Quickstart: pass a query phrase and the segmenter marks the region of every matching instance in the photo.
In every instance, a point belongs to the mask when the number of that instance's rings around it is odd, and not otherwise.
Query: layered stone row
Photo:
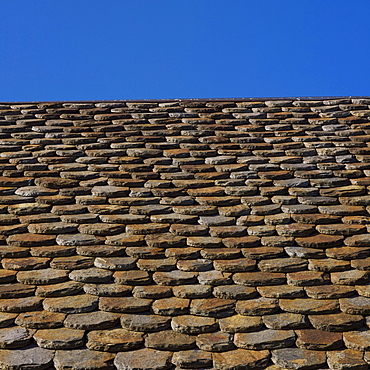
[[[322,100],[120,102],[0,104],[0,368],[107,369],[303,369],[367,369],[370,362],[368,326],[370,311],[369,271],[370,169],[369,154],[370,98]]]

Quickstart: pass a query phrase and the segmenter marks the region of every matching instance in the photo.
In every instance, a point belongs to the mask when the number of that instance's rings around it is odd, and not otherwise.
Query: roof
[[[368,329],[370,310],[369,272],[370,268],[370,97],[338,98],[244,99],[141,101],[0,103],[0,110],[0,338],[0,369],[223,369],[367,369],[370,362],[370,335]]]

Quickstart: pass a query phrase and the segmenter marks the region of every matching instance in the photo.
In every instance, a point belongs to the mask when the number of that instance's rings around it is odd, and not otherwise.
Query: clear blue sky
[[[209,98],[307,96],[350,96],[370,95],[370,0],[131,0],[65,0],[61,1],[45,0],[0,0],[0,101],[110,100],[116,99]]]

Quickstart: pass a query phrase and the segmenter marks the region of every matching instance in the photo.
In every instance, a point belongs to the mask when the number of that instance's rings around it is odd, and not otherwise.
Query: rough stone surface
[[[259,351],[240,349],[230,351],[221,353],[214,353],[213,356],[214,368],[220,370],[240,370],[248,368],[252,369],[255,368],[262,368],[266,366],[268,362],[269,358],[269,351],[265,350]]]

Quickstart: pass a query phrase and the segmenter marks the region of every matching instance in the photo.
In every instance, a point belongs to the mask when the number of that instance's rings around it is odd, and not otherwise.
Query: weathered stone
[[[289,273],[287,275],[287,282],[289,285],[300,286],[306,286],[319,285],[326,284],[329,280],[330,278],[328,274],[322,272],[314,271],[297,271],[299,272]]]
[[[340,332],[345,331],[352,330],[359,327],[363,325],[363,317],[360,315],[354,315],[348,314],[341,312],[342,313],[333,314],[315,315],[311,315],[308,317],[313,327],[319,330],[332,331]]]
[[[192,285],[174,286],[172,289],[173,294],[177,297],[180,298],[185,298],[189,299],[198,298],[205,298],[211,296],[212,292],[212,288],[211,286],[201,285],[197,284],[199,285]]]
[[[77,233],[79,234],[59,234],[56,239],[56,241],[58,245],[69,246],[78,246],[95,245],[99,244],[101,241],[94,236],[92,235],[83,234]]]
[[[153,333],[148,334],[145,339],[145,344],[148,348],[152,348],[162,350],[173,350],[171,351],[190,349],[195,346],[195,337],[185,334],[175,332],[171,330],[164,330],[166,331],[161,331]]]
[[[359,331],[354,331],[344,332],[343,335],[343,339],[345,344],[347,348],[359,351],[366,351],[370,349],[370,334],[368,330],[357,330]]]
[[[226,285],[224,286],[216,286],[213,290],[213,295],[218,298],[229,299],[248,299],[252,297],[256,296],[257,293],[255,288],[251,287],[235,285]]]
[[[303,270],[307,267],[307,260],[300,258],[274,258],[273,259],[261,260],[258,264],[259,269],[264,272],[291,272]]]
[[[137,312],[143,312],[149,309],[153,300],[131,297],[101,297],[99,301],[99,309],[103,311],[114,312],[130,313]]]
[[[227,351],[234,348],[234,345],[232,340],[233,338],[231,334],[223,332],[217,332],[213,333],[209,333],[199,334],[196,338],[196,343],[199,349],[206,351],[213,352],[222,352]]]
[[[22,284],[12,283],[14,284],[2,284],[1,287],[0,294],[0,298],[17,298],[29,296],[33,295],[34,291],[35,291],[35,287],[33,286]]]
[[[117,284],[136,285],[145,285],[150,283],[151,279],[149,273],[145,271],[135,270],[130,270],[128,271],[116,271],[113,276],[114,276],[114,279]]]
[[[37,343],[39,347],[43,348],[52,349],[64,349],[77,348],[83,346],[84,342],[84,330],[79,330],[67,328],[57,328],[55,329],[42,329],[37,331],[33,336]]]
[[[334,312],[339,308],[339,304],[337,300],[320,300],[300,298],[294,299],[282,299],[279,301],[281,309],[287,312],[305,314],[311,314],[330,313]]]
[[[97,307],[98,303],[98,299],[94,296],[86,294],[81,294],[83,295],[69,296],[67,300],[65,297],[52,298],[48,298],[44,299],[43,304],[45,310],[53,312],[72,313],[83,313],[92,311]]]
[[[31,215],[43,213],[47,212],[50,210],[50,206],[46,204],[34,203],[18,203],[20,204],[16,204],[8,206],[9,213],[17,215]]]
[[[18,314],[14,313],[0,312],[0,328],[2,328],[10,326],[14,324],[16,317],[17,319]]]
[[[69,223],[57,222],[52,222],[48,223],[35,223],[29,224],[28,229],[30,233],[43,234],[57,234],[72,233],[77,231],[78,224]]]
[[[247,349],[252,349],[259,350],[268,349],[283,348],[289,346],[294,343],[295,339],[295,335],[293,330],[273,330],[267,329],[249,333],[236,333],[234,337],[234,342],[237,347]]]
[[[18,247],[31,247],[49,245],[54,243],[55,239],[55,235],[44,235],[38,234],[27,233],[23,234],[18,234],[10,235],[7,239],[7,241],[8,245]]]
[[[125,225],[104,223],[96,223],[94,224],[83,224],[79,226],[78,227],[78,231],[83,234],[86,234],[102,236],[112,235],[121,233],[125,231]]]
[[[64,257],[58,257],[53,259],[50,263],[50,267],[57,269],[69,270],[82,269],[88,268],[93,266],[94,260],[94,258],[87,257],[81,256],[68,256]]]
[[[31,339],[33,334],[34,334],[34,330],[29,330],[25,328],[21,327],[11,327],[7,328],[0,328],[0,348],[17,348],[22,347],[28,344]]]
[[[368,236],[368,234],[362,234],[358,235],[354,235],[350,237],[348,237],[344,240],[344,244],[348,246],[355,247],[370,247],[370,242]]]
[[[199,272],[198,276],[198,280],[200,284],[209,285],[213,286],[216,285],[220,285],[231,284],[232,282],[231,278],[232,274],[230,273],[212,270],[212,271]]]
[[[90,331],[87,336],[87,340],[88,340],[86,345],[90,350],[94,350],[108,352],[118,352],[125,351],[133,349],[140,347],[143,342],[143,333],[134,332],[123,329],[109,329],[111,330]]]
[[[300,237],[296,238],[296,242],[299,246],[307,248],[313,248],[322,249],[326,248],[335,247],[341,245],[343,238],[343,236],[320,234],[319,235],[304,237]]]
[[[114,354],[103,352],[97,351],[93,351],[86,349],[75,349],[73,350],[59,350],[55,352],[54,363],[57,370],[68,370],[72,369],[81,370],[89,370],[93,369],[100,370],[107,370],[113,368],[113,364]]]
[[[278,285],[282,284],[286,281],[285,274],[281,273],[257,272],[244,272],[240,273],[236,273],[233,275],[233,279],[236,284],[250,286]]]
[[[69,274],[69,278],[72,280],[85,283],[103,283],[108,282],[110,281],[113,274],[113,272],[98,268],[88,268],[90,269],[77,270],[73,271]]]
[[[224,260],[215,260],[214,264],[214,268],[217,270],[225,272],[240,272],[253,270],[255,266],[256,261],[246,258],[240,258],[242,259]]]
[[[242,370],[248,368],[252,369],[255,368],[265,368],[269,360],[269,351],[265,350],[260,351],[240,349],[236,349],[231,351],[218,353],[213,353],[213,360],[214,368],[220,370]]]
[[[135,286],[132,291],[133,296],[139,298],[147,298],[152,299],[167,298],[172,296],[172,290],[170,287],[166,286],[148,285],[150,286]]]
[[[181,333],[190,334],[197,334],[201,333],[217,331],[218,327],[216,320],[212,318],[189,315],[180,315],[182,316],[173,317],[171,324],[172,329],[177,332]]]
[[[105,297],[126,296],[131,293],[132,289],[132,287],[131,286],[116,284],[109,283],[107,284],[83,284],[83,290],[84,290],[86,294],[90,294],[92,295]]]
[[[350,269],[350,263],[346,261],[339,260],[330,258],[326,259],[311,259],[309,260],[309,264],[308,266],[309,270],[318,271],[329,272],[342,271]]]
[[[120,314],[108,312],[98,311],[93,312],[76,314],[69,314],[64,321],[64,326],[75,329],[86,330],[100,330],[110,328],[116,325],[120,317]]]
[[[57,313],[46,311],[30,311],[32,312],[27,312],[19,314],[16,319],[15,323],[20,326],[33,329],[45,329],[54,328],[58,327],[63,326],[63,322],[66,316],[65,314],[61,313]]]
[[[335,370],[349,370],[353,369],[358,370],[364,370],[368,369],[368,365],[363,359],[363,352],[357,351],[350,349],[344,349],[346,350],[334,351],[327,351],[327,362],[330,369]]]
[[[365,284],[369,279],[369,273],[365,271],[353,270],[348,270],[350,271],[335,272],[331,273],[331,280],[333,284],[344,285],[348,285]]]
[[[319,330],[307,329],[302,330],[296,330],[295,332],[297,335],[297,339],[296,343],[298,347],[314,350],[328,350],[340,348],[343,344],[342,337],[342,333],[323,331]]]
[[[38,297],[23,297],[23,298],[1,299],[0,300],[0,311],[9,312],[24,312],[36,310],[40,307],[42,303],[42,299]]]
[[[30,270],[43,268],[47,267],[48,264],[50,260],[47,258],[31,257],[27,257],[29,258],[17,258],[11,259],[7,258],[3,258],[1,262],[4,269],[13,270]]]
[[[241,332],[239,333],[254,331],[260,329],[262,325],[262,321],[260,317],[254,316],[233,315],[229,317],[220,319],[219,322],[219,326],[221,331],[230,333],[234,333]]]
[[[136,259],[129,257],[96,257],[94,263],[95,267],[102,269],[115,270],[128,270],[134,268],[135,266]],[[107,248],[106,245],[105,248]]]
[[[48,268],[50,269],[45,269],[26,271],[22,271],[18,272],[17,276],[17,280],[22,283],[27,284],[41,285],[45,284],[49,284],[60,283],[68,280],[68,272],[63,270],[59,270]]]
[[[17,350],[13,349],[9,350],[0,350],[0,366],[4,369],[40,369],[38,370],[48,369],[52,364],[54,355],[54,351],[46,349],[41,348],[36,346],[30,346]]]
[[[69,281],[65,282],[56,284],[50,284],[42,286],[38,286],[36,290],[36,296],[43,297],[57,297],[73,295],[80,293],[83,289],[83,285],[84,284],[76,282]]]
[[[272,361],[278,366],[285,369],[307,369],[320,368],[320,366],[324,366],[326,363],[326,357],[325,352],[319,351],[309,350],[297,348],[286,348],[282,349],[272,350]]]
[[[234,300],[214,298],[210,298],[206,299],[195,299],[191,301],[190,308],[190,313],[194,315],[204,316],[209,317],[225,317],[234,314],[234,308],[235,302]]]
[[[152,309],[155,314],[168,316],[179,315],[187,314],[189,310],[189,300],[181,298],[174,297],[169,298],[161,299],[155,301],[152,306]]]
[[[252,299],[244,301],[238,301],[236,304],[236,312],[242,315],[249,316],[259,316],[272,314],[276,312],[279,308],[278,301],[277,299],[272,299],[261,297],[263,298]]]
[[[290,313],[280,313],[278,314],[268,315],[264,315],[262,319],[264,323],[268,329],[273,329],[277,330],[286,329],[294,329],[303,328],[309,325],[305,316],[300,314]]]
[[[155,272],[153,275],[153,279],[157,285],[176,285],[191,284],[195,282],[196,281],[197,273],[191,272],[176,271],[178,270],[174,271],[168,272]]]
[[[172,353],[168,351],[162,351],[155,350],[148,348],[133,351],[125,352],[118,353],[114,360],[114,364],[118,370],[145,370],[149,369],[156,370],[161,370],[170,369],[172,365],[171,361]]]
[[[370,298],[359,296],[360,297],[355,297],[345,298],[339,299],[340,307],[342,311],[348,314],[355,315],[369,315],[370,313]]]
[[[211,353],[199,350],[189,350],[185,351],[179,351],[174,353],[172,359],[172,363],[182,369],[185,368],[193,369],[196,368],[206,368],[212,366],[212,357]]]
[[[146,314],[123,314],[121,317],[121,324],[124,329],[140,332],[151,332],[164,330],[170,327],[171,318],[163,316],[157,315]]]
[[[293,298],[300,297],[304,296],[304,292],[303,288],[299,287],[292,286],[286,285],[281,285],[277,286],[265,286],[257,287],[257,290],[262,297],[269,298]]]
[[[319,286],[305,287],[305,292],[309,298],[320,299],[334,299],[348,297],[352,296],[355,292],[355,287],[340,285],[317,285]]]

